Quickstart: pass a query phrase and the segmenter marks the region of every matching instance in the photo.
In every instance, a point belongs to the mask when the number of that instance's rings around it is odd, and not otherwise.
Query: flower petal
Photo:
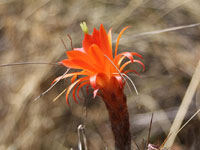
[[[92,72],[96,72],[98,68],[95,68],[91,63],[88,59],[88,61],[84,61],[79,59],[72,59],[71,62],[78,67],[75,68],[77,69],[81,69],[86,70]]]
[[[143,73],[145,70],[145,65],[139,60],[134,60],[134,62],[139,63],[141,66],[142,64],[143,69]]]
[[[113,59],[112,54],[112,47],[110,45],[107,34],[102,24],[100,26],[100,32],[99,30],[100,34],[100,47],[103,51],[105,55],[106,55],[111,59]]]
[[[75,93],[76,95],[76,89],[79,83],[77,83],[74,87],[72,91],[72,95],[73,99],[74,100],[77,105],[78,103]]]
[[[77,90],[77,96],[80,100],[81,99],[79,93],[81,88],[85,85],[89,85],[90,82],[88,81],[84,82],[82,82],[79,86]],[[88,92],[87,91],[87,93],[88,93]]]
[[[120,88],[122,88],[124,84],[122,77],[119,75],[115,75],[117,76],[114,76],[118,82],[120,86]]]
[[[131,60],[133,63],[133,56],[136,56],[142,59],[144,58],[139,54],[134,52],[123,52],[119,54],[114,58],[114,63],[117,64],[119,64],[119,66],[124,58],[123,56],[125,56]]]
[[[143,59],[142,55],[139,54],[135,52],[131,52],[132,55],[135,56],[139,57],[139,58]]]
[[[60,62],[60,63],[66,67],[73,68],[77,68],[79,67],[72,62],[70,61],[72,60],[65,59]]]
[[[84,39],[82,43],[83,43],[83,48],[85,52],[87,52],[92,44],[96,44],[96,45],[100,46],[100,35],[98,30],[94,28],[93,33],[92,35],[86,34],[85,33]]]
[[[97,85],[96,82],[97,74],[95,74],[95,75],[90,77],[90,83],[92,87],[92,88],[96,89]]]
[[[116,45],[115,46],[115,55],[113,56],[117,56],[117,52],[119,43],[119,41],[123,33],[126,29],[130,28],[130,26],[126,26],[126,27],[122,29],[118,36]]]
[[[105,60],[103,59],[105,59],[104,55],[101,50],[96,44],[92,44],[90,47],[89,51],[88,52],[89,55],[91,60],[93,60],[91,61],[96,63],[94,64],[99,66],[98,67],[102,68],[105,64]]]
[[[79,51],[72,51],[66,52],[68,57],[71,62],[73,62],[73,60],[78,60],[85,64],[88,64],[89,66],[93,66],[93,70],[95,68],[101,70],[102,70],[103,64],[102,66],[102,62],[104,65],[104,56],[101,49],[95,44],[92,44],[89,48],[87,52],[87,53]],[[77,64],[77,66],[80,66],[80,64]],[[74,64],[76,64],[75,62]],[[84,69],[83,67],[82,69]]]
[[[93,43],[93,39],[91,35],[87,34],[86,35],[85,33],[84,38],[82,42],[83,48],[86,53],[89,49],[89,48]]]
[[[107,76],[103,73],[98,73],[90,77],[90,83],[93,89],[107,88],[105,87],[108,86],[109,80]]]
[[[111,28],[108,32],[107,37],[108,35],[108,39],[111,49],[112,47],[112,32],[111,34],[112,29]]]
[[[89,86],[90,86],[88,82],[88,85],[86,87],[86,91],[89,96]]]
[[[131,52],[123,52],[118,55],[119,57],[124,56],[125,56],[131,60],[132,63],[133,61],[133,57]]]
[[[76,75],[87,75],[89,74],[84,71],[80,71],[82,72],[69,73],[64,76],[60,76],[53,80],[54,81],[50,84],[52,84],[57,81],[63,79]]]
[[[116,58],[115,63],[115,65],[116,63],[119,67],[124,59],[125,58],[127,57],[123,56],[118,60]]]
[[[121,84],[120,81],[121,83],[120,78],[117,77],[116,79],[116,76],[112,76],[110,80],[110,84],[108,85],[108,89],[112,91],[115,91],[117,94],[117,92],[119,89],[120,87],[120,89],[123,88],[122,82]],[[122,85],[122,86],[121,87],[121,85]]]
[[[95,89],[93,92],[93,98],[95,98],[99,90],[100,89]]]
[[[141,75],[135,70],[128,70],[123,72],[125,73],[123,74],[126,74],[130,72],[132,72],[139,76]]]
[[[80,85],[79,85],[81,82],[83,82],[83,81],[88,80],[88,77],[84,77],[79,79],[79,82],[74,87],[72,95],[73,95],[73,98],[75,102],[78,103],[77,98],[76,98],[76,89],[77,89],[77,87],[79,87]],[[78,93],[77,93],[77,96],[78,96]],[[77,91],[78,92],[78,91]]]
[[[74,50],[75,50],[85,53],[84,49],[82,48],[74,48]]]
[[[77,74],[75,74],[71,79],[71,83],[73,83],[77,78]]]
[[[84,52],[83,52],[76,50],[72,50],[74,51],[70,51],[66,52],[67,55],[69,60],[72,59],[77,59],[84,60],[88,60],[89,56]]]
[[[122,72],[125,67],[129,64],[133,62],[129,61],[125,63],[120,67],[120,72]],[[139,60],[134,60],[132,61],[140,64],[141,64],[143,68],[143,72],[145,69],[145,67],[143,63]]]
[[[69,106],[69,101],[68,97],[70,92],[75,85],[80,81],[80,80],[81,79],[77,80],[69,86],[67,91],[66,94],[66,101]]]
[[[93,44],[100,45],[100,37],[99,39],[100,35],[99,37],[99,31],[95,28],[94,28],[92,36],[93,42]]]

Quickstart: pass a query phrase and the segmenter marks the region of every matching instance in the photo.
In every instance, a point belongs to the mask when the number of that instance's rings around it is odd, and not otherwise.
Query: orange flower
[[[72,77],[71,80],[72,84],[68,88],[66,95],[66,100],[68,104],[68,95],[73,88],[73,99],[77,102],[76,95],[79,99],[79,92],[81,88],[85,85],[91,85],[94,91],[93,90],[94,98],[98,92],[111,91],[118,87],[119,88],[123,89],[124,85],[124,78],[122,77],[122,73],[125,74],[129,72],[133,72],[138,73],[134,70],[124,70],[127,65],[131,63],[137,63],[141,64],[144,70],[145,68],[143,63],[139,60],[135,60],[133,56],[136,56],[142,58],[142,56],[137,53],[133,52],[124,52],[117,54],[118,47],[121,36],[124,31],[129,27],[125,27],[120,33],[117,39],[117,42],[115,46],[114,56],[113,57],[112,45],[111,28],[107,34],[102,23],[99,30],[94,28],[92,35],[89,35],[86,31],[84,37],[82,44],[82,48],[74,48],[73,50],[66,52],[68,59],[61,60],[61,64],[69,68],[80,69],[80,72],[69,73],[64,76],[61,76],[55,79],[54,82],[64,78]],[[126,57],[130,60],[123,64],[121,63]],[[77,76],[81,76],[81,78],[77,79]]]

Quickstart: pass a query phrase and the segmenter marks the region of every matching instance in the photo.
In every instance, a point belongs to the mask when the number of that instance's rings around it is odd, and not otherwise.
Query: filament
[[[53,103],[54,102],[61,96],[62,96],[67,89],[66,87],[60,94],[53,99]]]
[[[64,76],[69,72],[70,68],[68,68],[66,72],[62,75],[60,79],[57,81],[45,91],[34,99],[35,102],[37,100],[48,92],[62,79],[63,79]]]
[[[131,94],[132,94],[131,88],[130,87],[126,80],[126,78],[124,78],[123,73],[121,73],[119,69],[117,67],[108,56],[104,55],[111,63],[115,68],[118,72],[118,73],[124,80]],[[135,86],[134,83],[133,85]],[[115,74],[115,73],[114,72],[114,74]],[[116,72],[116,74],[117,74],[117,73]],[[128,79],[129,79],[129,78],[128,77]],[[137,89],[136,88],[136,90],[137,90]]]

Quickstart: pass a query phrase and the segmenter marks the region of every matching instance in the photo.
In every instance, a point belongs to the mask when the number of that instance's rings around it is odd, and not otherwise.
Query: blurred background
[[[0,0],[0,64],[19,62],[57,62],[67,57],[65,54],[66,49],[63,45],[60,39],[62,38],[66,45],[68,50],[71,50],[70,41],[67,36],[68,33],[72,38],[74,47],[81,47],[83,35],[79,25],[81,21],[86,21],[91,34],[94,27],[99,28],[100,24],[103,23],[107,31],[112,28],[114,45],[118,34],[122,28],[128,25],[133,26],[124,33],[120,42],[119,51],[132,51],[137,52],[144,56],[144,63],[146,67],[146,71],[142,74],[142,68],[136,64],[128,66],[134,68],[141,73],[141,77],[130,75],[136,85],[139,92],[139,97],[135,94],[134,89],[132,95],[126,88],[125,90],[128,100],[128,104],[130,116],[132,137],[134,141],[141,145],[142,141],[147,139],[150,121],[152,112],[154,112],[150,143],[160,145],[166,137],[191,79],[200,56],[200,26],[156,34],[139,34],[144,32],[155,31],[178,26],[200,23],[200,0],[101,0]],[[92,94],[82,96],[85,100],[76,105],[71,98],[70,107],[66,105],[65,94],[59,98],[56,102],[51,101],[69,85],[69,80],[64,80],[58,83],[53,89],[36,101],[32,100],[49,88],[53,79],[63,74],[67,69],[61,66],[41,65],[22,65],[24,66],[1,67],[0,70],[0,150],[64,150],[72,148],[77,149],[78,140],[77,131],[77,127],[81,124],[85,124],[85,134],[87,141],[88,148],[98,150],[113,149],[114,142],[108,118],[108,115],[103,102],[100,98],[92,99]],[[200,143],[200,118],[195,117],[179,134],[174,145],[175,150],[191,149],[198,150]],[[186,116],[185,121],[200,108],[200,87],[193,99]]]

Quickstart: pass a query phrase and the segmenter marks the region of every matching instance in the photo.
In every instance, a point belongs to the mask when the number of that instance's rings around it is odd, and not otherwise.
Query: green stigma
[[[82,22],[80,25],[81,28],[84,33],[88,33],[88,28],[86,22]]]

